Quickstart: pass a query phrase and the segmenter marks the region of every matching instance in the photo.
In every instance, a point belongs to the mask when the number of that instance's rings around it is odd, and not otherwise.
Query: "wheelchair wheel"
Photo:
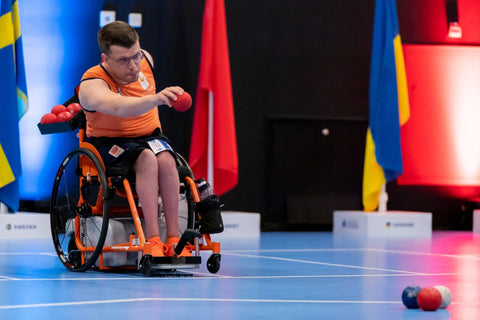
[[[220,254],[216,253],[215,253],[211,255],[207,261],[207,267],[208,271],[214,274],[218,272],[220,268],[221,256]]]
[[[93,152],[84,148],[80,148],[67,155],[58,169],[53,186],[50,213],[51,231],[55,249],[62,263],[68,270],[82,272],[91,268],[96,261],[103,248],[108,228],[109,214],[109,203],[108,182],[102,164]]]
[[[195,211],[195,206],[194,201],[192,195],[192,191],[189,185],[186,181],[181,181],[181,188],[179,208],[179,217],[180,235],[187,229],[198,229],[198,226],[196,226],[196,221],[197,219]],[[177,168],[182,174],[187,176],[193,179],[194,177],[193,173],[188,163],[184,157],[176,152],[176,156]]]

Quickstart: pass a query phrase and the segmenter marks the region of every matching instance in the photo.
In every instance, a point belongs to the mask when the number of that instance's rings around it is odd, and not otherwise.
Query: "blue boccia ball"
[[[417,296],[421,289],[419,286],[408,286],[403,290],[402,297],[402,301],[405,306],[410,309],[413,308],[419,308],[417,301]]]

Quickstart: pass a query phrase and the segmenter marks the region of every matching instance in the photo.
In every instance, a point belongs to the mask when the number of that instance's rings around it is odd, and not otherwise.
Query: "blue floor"
[[[49,240],[1,240],[0,245],[0,319],[224,319],[443,319],[480,320],[480,236],[467,232],[434,232],[431,239],[375,238],[336,236],[329,232],[281,233],[262,233],[259,240],[222,240],[222,264],[219,272],[213,276],[206,270],[205,263],[198,269],[186,270],[192,277],[146,277],[137,272],[121,273],[96,272],[74,273],[66,270],[56,256]],[[453,296],[453,303],[446,309],[429,312],[404,308],[400,295],[408,284],[423,287],[442,285],[449,287]]]

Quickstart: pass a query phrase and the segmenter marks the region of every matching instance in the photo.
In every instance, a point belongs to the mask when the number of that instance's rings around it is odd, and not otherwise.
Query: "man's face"
[[[141,67],[141,59],[144,57],[138,41],[131,47],[127,48],[115,45],[110,46],[110,54],[102,53],[102,60],[107,70],[117,83],[123,85],[137,81]]]

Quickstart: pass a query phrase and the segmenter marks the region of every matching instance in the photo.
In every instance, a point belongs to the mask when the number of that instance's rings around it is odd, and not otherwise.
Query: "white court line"
[[[456,276],[461,274],[459,273],[433,273],[425,274],[427,273],[399,274],[390,273],[388,274],[343,274],[321,275],[289,275],[267,276],[238,276],[216,275],[210,275],[198,277],[145,277],[137,276],[128,277],[100,278],[96,277],[76,278],[26,278],[22,279],[18,278],[14,278],[0,279],[0,282],[5,281],[122,281],[124,280],[129,281],[133,280],[144,281],[185,280],[195,280],[228,279],[238,280],[245,279],[288,279],[311,278],[357,278],[380,277],[411,277],[418,276],[422,277],[443,276]],[[198,274],[203,275],[203,273],[191,273],[194,274]]]
[[[331,304],[400,304],[403,302],[397,301],[373,301],[365,300],[367,301],[344,300],[305,300],[261,299],[235,299],[191,298],[133,298],[129,299],[102,300],[92,301],[84,301],[68,302],[56,303],[34,304],[0,306],[0,310],[11,309],[31,308],[48,307],[57,307],[83,305],[104,304],[138,302],[152,301],[181,302],[215,302],[258,303],[280,303],[284,304],[289,303],[296,303]]]
[[[0,255],[42,255],[55,257],[59,256],[56,253],[52,252],[0,252]]]
[[[447,254],[438,253],[420,252],[407,251],[397,250],[379,249],[371,248],[366,248],[365,251],[377,252],[392,253],[398,254],[417,255],[429,256],[442,257],[454,258],[467,259],[480,260],[480,256],[476,255],[469,255]]]
[[[393,273],[385,274],[340,274],[308,275],[283,275],[261,276],[239,276],[217,275],[210,275],[198,277],[195,277],[195,272],[193,277],[146,277],[124,278],[98,278],[94,277],[90,278],[26,278],[22,279],[18,278],[0,279],[0,282],[13,281],[21,281],[25,282],[30,281],[125,281],[129,281],[133,280],[140,281],[151,281],[180,280],[201,280],[224,279],[236,280],[249,279],[299,279],[306,278],[304,279],[325,278],[348,278],[397,277],[425,277],[458,276],[462,273],[420,273],[398,274]]]
[[[230,255],[244,257],[252,258],[267,259],[285,261],[298,263],[302,263],[320,265],[339,267],[369,270],[379,271],[396,272],[408,274],[418,274],[418,272],[405,271],[401,270],[387,269],[382,268],[366,267],[350,265],[339,264],[320,262],[306,260],[294,259],[267,256],[251,255],[235,253],[221,253],[224,255]]]
[[[420,276],[422,275],[427,276],[431,274],[411,271],[380,268],[359,266],[340,264],[294,259],[246,254],[242,254],[237,251],[228,251],[228,250],[221,253],[224,255],[228,255],[242,257],[264,259],[277,260],[290,262],[311,264],[347,268],[388,272],[397,273],[414,276]],[[203,276],[199,279],[225,278],[236,279],[249,278],[247,277],[242,277],[223,275],[215,275],[196,272],[190,272],[190,273]],[[251,250],[254,252],[283,252],[292,251],[296,252],[301,251],[325,251],[322,249],[302,249],[282,250]],[[390,252],[390,250],[372,249],[326,249],[329,251],[355,251]],[[0,282],[4,281],[18,280],[22,281],[65,280],[67,279],[19,279],[9,278],[3,279],[0,275]],[[132,278],[120,277],[122,278],[92,278],[98,280],[138,280],[143,278],[130,277]],[[370,276],[368,275],[314,275],[311,277],[343,277],[348,276],[355,277]],[[292,278],[297,276],[271,276],[273,278]],[[91,278],[69,278],[69,280],[75,280],[79,281]],[[455,273],[449,273],[447,274],[440,274],[443,275],[458,275]],[[410,253],[406,251],[395,251],[399,253]],[[253,277],[258,278],[268,278],[264,276]],[[148,277],[144,279],[160,279],[156,278]],[[391,276],[401,276],[398,274],[394,274]],[[46,254],[44,253],[35,253],[38,254]],[[168,277],[168,279],[172,279],[172,277]],[[304,276],[298,276],[299,277],[306,277]]]
[[[480,255],[469,255],[447,254],[440,253],[422,252],[409,251],[395,250],[386,249],[366,248],[340,248],[334,249],[327,248],[323,249],[267,249],[229,250],[225,250],[221,253],[237,253],[246,252],[244,253],[253,252],[266,253],[299,252],[351,252],[349,251],[358,252],[378,252],[400,254],[420,255],[429,256],[448,257],[452,258],[469,259],[480,260]]]
[[[311,249],[313,248],[304,249],[300,248],[297,248],[293,249],[240,249],[224,250],[221,252],[334,252],[339,251],[337,252],[346,251],[364,251],[367,249],[363,248],[319,248]]]
[[[424,273],[402,274],[395,274],[391,273],[389,274],[368,274],[356,275],[346,274],[324,275],[298,275],[276,276],[229,276],[228,279],[285,279],[308,278],[357,278],[380,277],[408,277],[419,276],[423,277],[428,276],[450,276],[461,275],[458,273],[444,273],[428,274]]]
[[[222,252],[223,255],[227,255],[251,258],[267,259],[310,264],[357,269],[368,270],[392,272],[394,274],[382,274],[377,276],[401,276],[405,275],[414,276],[426,276],[439,275],[450,276],[459,275],[456,273],[448,273],[434,274],[400,270],[368,267],[320,262],[306,260],[283,258],[278,257],[243,254],[238,252],[274,252],[278,253],[285,252],[310,252],[333,251],[356,251],[381,252],[420,255],[449,257],[456,258],[469,258],[480,259],[476,257],[445,254],[421,253],[406,251],[366,248],[355,248],[351,249],[341,248],[339,249],[283,249],[261,250],[227,250]],[[266,278],[300,278],[304,277],[319,278],[350,277],[369,277],[378,275],[328,275],[292,276],[241,276],[213,275],[208,273],[190,272],[190,273],[201,276],[193,279],[211,279],[217,278],[242,279],[250,279],[255,278],[259,279]],[[106,280],[150,280],[155,279],[159,280],[164,279],[176,279],[173,277],[160,278],[156,277],[137,277],[133,276],[129,277],[103,278],[69,278],[55,279],[51,278],[43,279],[22,279],[0,276],[0,281],[61,281]],[[56,257],[56,254],[49,252],[29,252],[24,253],[0,253],[0,255],[6,255],[10,254],[17,255],[46,255]],[[193,278],[180,278],[177,279],[192,279]]]
[[[452,258],[467,259],[480,260],[480,255],[469,255],[447,254],[438,253],[422,252],[407,251],[397,250],[383,249],[369,248],[339,248],[333,249],[329,248],[321,249],[302,249],[298,248],[296,249],[250,249],[226,250],[222,250],[221,254],[246,253],[250,252],[265,253],[300,252],[378,252],[400,254],[413,255],[428,256],[447,257]],[[57,257],[57,254],[54,252],[0,252],[0,255],[43,255],[53,257]]]

